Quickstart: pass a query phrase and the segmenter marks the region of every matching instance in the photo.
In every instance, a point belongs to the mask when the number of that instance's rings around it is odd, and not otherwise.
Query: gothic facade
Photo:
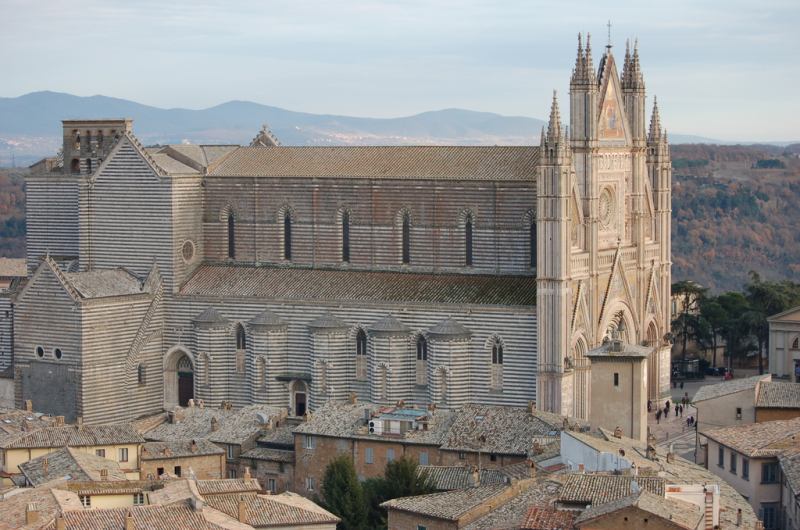
[[[127,420],[197,398],[209,405],[263,403],[283,407],[298,415],[327,401],[355,394],[363,401],[456,407],[472,402],[522,406],[532,401],[546,410],[587,419],[591,411],[587,352],[620,328],[628,342],[650,346],[648,392],[655,398],[668,390],[669,350],[661,338],[667,332],[670,276],[670,166],[667,140],[654,107],[649,132],[645,129],[644,88],[637,50],[627,54],[620,77],[609,46],[595,73],[588,41],[579,51],[571,86],[569,135],[555,100],[540,147],[284,147],[264,128],[249,146],[213,145],[142,146],[128,120],[64,121],[64,156],[54,171],[49,160],[35,166],[28,180],[28,281],[16,297],[14,311],[14,371],[16,400],[32,400],[35,409],[95,421]]]

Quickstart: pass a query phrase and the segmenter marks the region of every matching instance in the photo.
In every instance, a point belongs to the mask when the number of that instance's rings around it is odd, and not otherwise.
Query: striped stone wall
[[[29,274],[33,273],[42,257],[49,252],[50,256],[78,256],[79,246],[78,180],[81,176],[75,175],[45,174],[32,174],[26,177],[26,257]]]

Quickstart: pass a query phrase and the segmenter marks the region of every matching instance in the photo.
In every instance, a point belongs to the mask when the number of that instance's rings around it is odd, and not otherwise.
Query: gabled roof
[[[530,508],[519,530],[563,530],[570,529],[576,516],[576,512],[559,510],[548,507],[535,506]]]
[[[785,320],[790,321],[796,321],[800,322],[800,305],[771,316],[766,319],[770,322],[776,322]]]
[[[755,404],[759,408],[779,408],[800,409],[800,383],[784,382],[762,382],[758,387],[758,393]]]
[[[247,495],[203,496],[210,506],[234,518],[239,517],[239,503],[243,502],[246,516],[242,522],[258,528],[297,526],[304,527],[328,523],[334,525],[340,521],[338,517],[320,507],[308,499],[294,493],[285,492],[278,495]]]
[[[703,517],[703,510],[698,506],[690,503],[677,500],[664,498],[663,495],[656,495],[644,490],[639,492],[604,504],[593,505],[585,510],[574,521],[575,526],[580,528],[583,524],[624,509],[635,507],[670,522],[678,527],[690,530],[695,530]]]
[[[34,487],[58,479],[62,479],[78,481],[127,480],[126,476],[116,461],[111,460],[69,447],[65,447],[54,452],[32,459],[18,466],[26,478]],[[102,477],[101,470],[106,470],[106,477]]]
[[[210,172],[211,176],[315,177],[462,180],[520,180],[535,181],[539,154],[538,147],[507,147],[423,146],[352,146],[330,147],[276,147],[265,148],[259,147],[241,147],[232,152],[216,167]]]
[[[154,530],[173,530],[178,528],[189,530],[215,530],[225,528],[249,528],[245,525],[237,524],[236,520],[224,521],[211,521],[208,513],[204,510],[195,510],[187,503],[165,506],[157,505],[135,506],[123,508],[80,510],[64,510],[61,515],[64,519],[65,527],[72,530],[122,529],[126,527],[126,517],[130,516],[135,528]],[[54,521],[43,528],[47,530],[54,530],[58,527]]]
[[[462,489],[479,485],[503,484],[506,479],[505,473],[498,469],[481,469],[480,472],[470,466],[443,466],[421,465],[416,468],[419,475],[426,474],[429,479],[433,484],[436,490],[451,490]]]
[[[438,493],[393,499],[382,503],[381,507],[388,509],[393,509],[451,521],[456,521],[472,509],[503,493],[510,486],[503,484],[488,485]]]
[[[794,450],[790,450],[780,456],[779,459],[782,474],[788,483],[794,495],[800,497],[800,446]]]
[[[224,495],[233,494],[252,493],[261,491],[261,487],[257,479],[251,478],[242,478],[240,479],[220,479],[198,480],[196,481],[198,492],[202,495]]]
[[[782,420],[732,426],[702,431],[704,436],[751,458],[761,458],[778,456],[785,451],[794,447],[800,446],[800,417],[789,420]]]
[[[253,298],[274,301],[325,301],[339,304],[343,301],[360,302],[439,304],[520,306],[533,307],[536,303],[536,278],[532,276],[500,276],[477,274],[437,274],[298,268],[263,266],[215,265],[200,265],[180,290],[181,296],[192,296],[208,298]]]
[[[739,379],[734,379],[700,387],[694,396],[691,402],[696,403],[716,398],[735,393],[754,389],[760,381],[771,381],[771,374],[761,375]]]
[[[64,275],[76,291],[85,299],[131,295],[144,293],[142,283],[137,277],[127,270],[122,268],[94,270],[79,272],[65,272]]]
[[[144,435],[147,440],[160,441],[180,441],[205,439],[218,444],[233,444],[240,445],[260,434],[266,427],[262,422],[262,418],[281,418],[284,412],[280,408],[264,405],[252,405],[231,410],[216,408],[189,407],[177,410],[175,423],[163,423],[148,431]],[[212,423],[216,424],[217,431],[212,429]]]
[[[666,480],[659,477],[654,477],[593,473],[591,474],[569,474],[560,493],[559,501],[565,503],[587,505],[596,505],[603,504],[629,496],[634,493],[634,482],[640,489],[664,497]]]
[[[214,455],[220,455],[224,453],[223,449],[217,445],[205,439],[199,439],[195,440],[189,440],[167,441],[163,442],[155,441],[146,442],[142,445],[141,460],[159,460],[171,458],[187,458]]]
[[[74,447],[80,447],[102,445],[141,444],[145,440],[140,436],[132,424],[122,423],[107,425],[72,425],[45,427],[32,432],[24,432],[6,439],[0,442],[0,448],[8,449],[27,448],[49,448],[69,446]]]

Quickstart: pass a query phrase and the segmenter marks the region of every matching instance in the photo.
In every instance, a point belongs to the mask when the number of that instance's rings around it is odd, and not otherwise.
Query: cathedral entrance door
[[[299,417],[305,415],[306,411],[306,394],[303,392],[296,392],[295,395],[295,415]]]
[[[184,407],[188,405],[189,400],[193,398],[193,373],[189,372],[178,372],[178,402],[180,406]]]

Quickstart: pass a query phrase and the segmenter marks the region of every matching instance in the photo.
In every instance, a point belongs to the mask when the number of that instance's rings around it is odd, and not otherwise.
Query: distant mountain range
[[[60,119],[129,117],[134,119],[134,132],[146,144],[182,143],[248,143],[265,122],[284,145],[420,144],[495,145],[511,145],[538,144],[540,130],[545,122],[536,118],[509,116],[459,109],[446,109],[397,118],[365,118],[297,112],[246,101],[231,101],[206,109],[162,109],[123,99],[101,96],[81,97],[63,93],[43,91],[12,98],[0,98],[0,166],[8,166],[13,158],[16,165],[26,165],[42,157],[55,153],[61,142]],[[670,137],[673,143],[719,143],[712,139],[677,134]]]

